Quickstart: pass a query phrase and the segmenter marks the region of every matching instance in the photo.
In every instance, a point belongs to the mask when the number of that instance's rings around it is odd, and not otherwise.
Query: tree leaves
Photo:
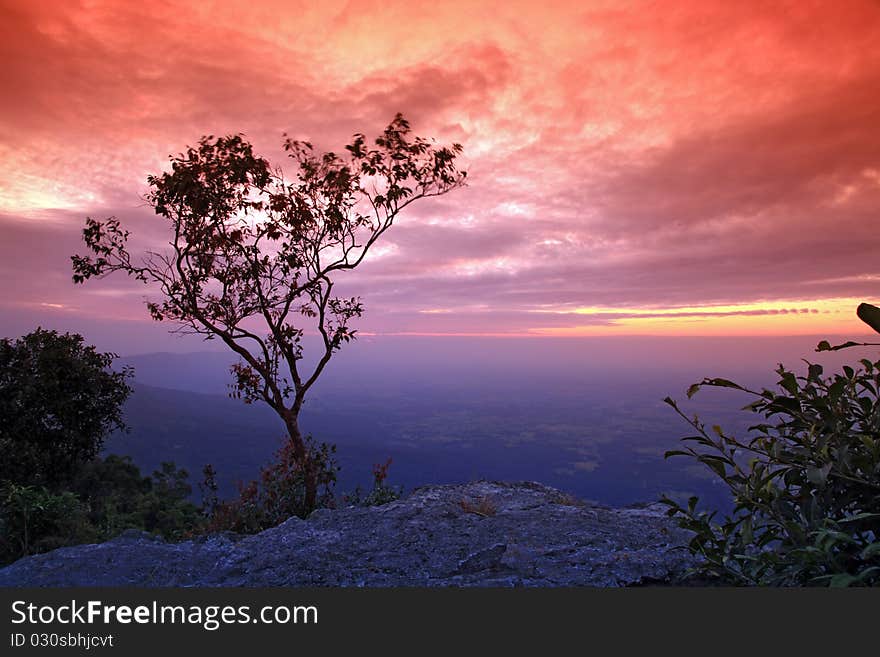
[[[864,322],[877,332],[880,333],[880,308],[867,303],[861,303],[857,308],[856,315]],[[836,351],[857,346],[880,346],[878,343],[861,343],[853,341],[848,341],[838,345],[833,346],[826,340],[822,340],[818,344],[815,350],[818,352],[829,351]]]
[[[128,368],[113,372],[114,354],[97,352],[94,347],[86,345],[81,335],[63,334],[38,328],[33,332],[14,341],[7,339],[0,340],[0,479],[18,483],[54,486],[65,482],[80,465],[92,458],[99,452],[107,432],[125,429],[121,408],[131,391],[126,382],[131,373]]]
[[[861,303],[857,308],[857,316],[864,322],[877,332],[880,333],[880,308],[867,303]]]
[[[877,530],[880,513],[880,453],[880,361],[861,360],[859,368],[843,365],[842,372],[826,377],[822,367],[808,362],[805,377],[779,367],[778,389],[753,391],[725,379],[706,379],[688,389],[689,394],[704,385],[739,389],[753,398],[744,408],[768,420],[749,427],[750,436],[739,440],[714,425],[710,433],[698,418],[688,418],[671,398],[664,399],[697,433],[681,439],[687,448],[667,451],[666,457],[688,457],[706,466],[730,491],[735,509],[718,522],[711,513],[699,510],[695,498],[684,507],[667,498],[663,500],[682,527],[695,533],[690,550],[702,560],[695,572],[733,584],[854,586],[880,584],[880,535]]]
[[[845,349],[856,346],[861,346],[861,344],[853,341],[848,341],[839,345],[831,346],[829,342],[825,340],[823,340],[818,343],[816,350],[817,352],[828,351],[837,351]]]

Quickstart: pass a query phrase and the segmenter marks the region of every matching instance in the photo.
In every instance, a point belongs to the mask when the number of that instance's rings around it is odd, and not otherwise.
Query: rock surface
[[[70,547],[19,560],[0,571],[0,586],[557,586],[620,586],[673,582],[693,563],[687,551],[674,548],[683,544],[688,536],[665,517],[661,507],[611,509],[583,504],[554,489],[534,483],[477,482],[463,485],[423,487],[404,499],[378,507],[319,510],[305,520],[295,518],[254,536],[214,535],[182,543],[168,543],[142,532],[128,532],[107,543]]]

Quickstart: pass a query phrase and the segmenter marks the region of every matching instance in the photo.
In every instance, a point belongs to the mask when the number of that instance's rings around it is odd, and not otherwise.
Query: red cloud
[[[227,2],[209,12],[195,3],[7,3],[0,11],[0,49],[6,93],[0,99],[0,226],[4,230],[0,266],[4,308],[66,300],[84,317],[131,313],[132,297],[76,292],[68,285],[69,265],[83,217],[116,214],[129,222],[142,243],[161,244],[163,228],[140,201],[147,175],[164,166],[167,156],[206,133],[243,132],[268,156],[281,160],[281,132],[309,138],[323,148],[340,148],[354,131],[375,132],[398,110],[408,115],[418,132],[465,143],[470,188],[417,209],[388,235],[394,247],[345,283],[382,313],[367,317],[371,328],[505,333],[532,327],[533,311],[548,307],[676,307],[778,300],[876,296],[880,178],[880,7],[867,2],[692,3],[661,7],[652,3],[600,4],[348,3],[338,9],[326,4]],[[551,325],[573,326],[589,318],[559,314]],[[482,310],[422,315],[425,308]],[[139,288],[121,287],[139,301]]]

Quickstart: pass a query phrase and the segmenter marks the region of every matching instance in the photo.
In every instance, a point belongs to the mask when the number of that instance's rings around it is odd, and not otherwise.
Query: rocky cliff
[[[253,536],[215,535],[181,543],[168,543],[142,532],[129,532],[107,543],[66,548],[20,560],[0,571],[0,586],[582,586],[621,586],[673,582],[693,563],[687,552],[678,548],[688,537],[664,516],[660,507],[612,509],[584,504],[548,487],[533,483],[477,482],[463,485],[423,487],[401,500],[377,507],[317,511],[305,521],[294,517],[279,526]]]

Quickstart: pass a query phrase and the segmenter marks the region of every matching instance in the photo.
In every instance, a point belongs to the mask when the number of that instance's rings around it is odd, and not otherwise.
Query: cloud
[[[0,44],[6,87],[16,91],[0,98],[1,307],[60,304],[86,317],[137,315],[143,289],[111,279],[72,291],[68,267],[84,216],[120,216],[143,246],[163,244],[163,228],[142,201],[146,176],[166,166],[168,156],[207,133],[244,132],[260,152],[284,164],[279,142],[283,131],[338,151],[354,131],[375,135],[395,112],[403,110],[419,133],[465,144],[470,187],[414,206],[388,234],[386,249],[341,285],[365,297],[368,330],[509,333],[541,327],[616,326],[655,310],[671,321],[674,309],[706,307],[683,315],[721,326],[745,316],[711,311],[731,303],[750,316],[771,318],[767,305],[786,310],[792,300],[804,302],[876,297],[880,176],[880,50],[880,8],[873,2],[772,2],[757,8],[747,3],[707,2],[660,7],[652,3],[355,3],[225,2],[219,5],[74,1],[66,3],[3,3]],[[604,309],[593,317],[572,311],[585,306]]]

